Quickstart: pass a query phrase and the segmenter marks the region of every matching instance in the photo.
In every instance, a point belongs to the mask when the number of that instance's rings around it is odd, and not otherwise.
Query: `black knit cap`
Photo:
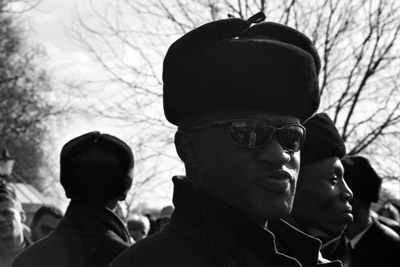
[[[260,23],[251,26],[253,18],[263,13],[258,13],[247,21],[239,18],[229,18],[208,23],[197,28],[186,34],[171,45],[164,59],[163,77],[164,85],[164,110],[167,120],[173,124],[179,126],[185,117],[222,110],[250,109],[264,112],[291,115],[300,118],[302,123],[316,112],[320,101],[318,79],[320,67],[320,60],[317,52],[311,40],[300,32],[287,26],[271,22]]]
[[[132,175],[134,164],[134,159],[133,154],[130,148],[126,143],[114,136],[94,131],[77,137],[71,140],[64,145],[61,152],[60,163],[61,167],[60,174],[60,180],[68,198],[77,197],[82,197],[99,200],[105,200],[113,198],[117,198],[120,200],[124,200],[128,191],[132,184]]]
[[[330,118],[326,113],[318,113],[308,120],[304,125],[306,129],[306,139],[301,150],[301,166],[309,165],[313,163],[327,158],[337,156],[340,160],[346,153],[346,148],[344,143],[338,131],[333,122]]]
[[[343,165],[344,169],[344,177],[346,182],[352,191],[355,197],[359,198],[365,201],[372,202],[377,202],[379,199],[379,194],[381,189],[382,179],[375,171],[371,165],[368,159],[361,156],[345,156],[341,161]]]

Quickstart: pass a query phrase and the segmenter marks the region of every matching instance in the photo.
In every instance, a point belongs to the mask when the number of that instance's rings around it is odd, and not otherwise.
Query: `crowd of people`
[[[29,227],[24,224],[25,214],[10,185],[3,184],[0,190],[0,267],[73,266],[147,267],[158,266],[285,266],[343,266],[348,267],[399,266],[400,254],[398,209],[394,209],[394,216],[371,212],[371,203],[378,201],[382,180],[366,157],[347,154],[345,145],[335,125],[328,114],[319,112],[320,95],[318,77],[321,66],[319,55],[310,39],[302,33],[285,25],[264,21],[264,13],[258,13],[247,20],[231,18],[209,22],[185,34],[171,45],[164,59],[163,72],[164,112],[167,120],[178,128],[174,140],[178,155],[185,165],[186,176],[174,176],[173,206],[166,206],[155,220],[150,214],[132,214],[124,220],[118,211],[118,202],[124,200],[132,185],[134,162],[133,150],[118,137],[94,131],[79,136],[64,144],[60,156],[60,181],[70,202],[65,213],[53,206],[45,206],[37,211]]]

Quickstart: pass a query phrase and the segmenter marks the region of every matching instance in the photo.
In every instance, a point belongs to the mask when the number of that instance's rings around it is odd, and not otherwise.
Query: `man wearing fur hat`
[[[312,43],[305,35],[290,27],[270,22],[251,25],[263,19],[263,14],[259,13],[247,20],[232,18],[207,23],[186,34],[171,45],[164,60],[163,78],[164,84],[164,110],[167,120],[179,128],[175,136],[175,144],[178,154],[185,164],[186,176],[173,177],[174,189],[173,202],[175,210],[168,225],[160,232],[139,242],[120,255],[110,266],[114,267],[131,266],[232,266],[310,266],[317,264],[319,242],[303,234],[295,241],[299,249],[290,257],[275,250],[274,235],[265,227],[269,220],[288,216],[291,211],[300,162],[300,150],[305,138],[305,130],[301,124],[314,114],[319,104],[318,75],[321,63]]]
[[[67,197],[71,199],[63,220],[59,224],[55,231],[47,237],[39,241],[30,247],[17,258],[12,266],[51,267],[107,266],[115,257],[131,245],[129,233],[124,223],[115,212],[118,202],[124,200],[132,184],[132,175],[134,163],[132,151],[128,145],[114,136],[97,132],[91,132],[75,138],[65,144],[61,152],[60,163],[61,167],[60,176],[61,183],[64,188]]]
[[[344,267],[370,267],[381,266],[392,267],[400,265],[400,259],[399,255],[400,247],[400,240],[398,235],[391,229],[379,223],[377,219],[373,217],[370,209],[372,203],[378,201],[381,187],[382,179],[374,170],[367,158],[360,156],[347,156],[341,160],[345,170],[344,177],[349,186],[353,192],[354,196],[352,203],[354,219],[353,222],[349,223],[341,236],[332,242],[326,245],[322,250],[323,255],[329,259],[341,259]]]

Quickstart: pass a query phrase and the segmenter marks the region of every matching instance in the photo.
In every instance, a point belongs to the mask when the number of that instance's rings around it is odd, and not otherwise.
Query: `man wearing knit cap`
[[[303,34],[287,26],[270,22],[260,23],[265,17],[261,12],[247,20],[230,18],[207,23],[186,34],[171,45],[164,60],[163,78],[164,84],[164,110],[167,120],[179,128],[175,136],[175,144],[178,154],[185,164],[186,176],[173,177],[174,187],[173,202],[175,209],[168,225],[161,231],[135,244],[112,262],[111,267],[134,266],[201,266],[311,266],[317,264],[319,242],[303,234],[295,242],[299,249],[289,257],[276,251],[274,236],[266,227],[267,221],[287,216],[291,211],[300,162],[300,150],[305,138],[305,130],[301,124],[315,113],[319,105],[318,75],[320,67],[319,57],[311,41]]]
[[[347,224],[353,219],[350,202],[353,196],[343,177],[343,167],[340,160],[346,154],[346,149],[343,141],[338,131],[329,116],[325,113],[319,113],[306,122],[304,125],[307,131],[307,138],[301,151],[301,166],[300,171],[293,208],[290,216],[285,220],[309,235],[316,237],[324,242],[336,237],[341,234]],[[274,224],[270,224],[271,229],[275,232]],[[282,238],[281,242],[286,242],[286,238]]]
[[[61,183],[64,188],[67,197],[71,199],[63,220],[59,224],[55,231],[47,237],[37,242],[19,256],[12,266],[18,267],[23,266],[59,267],[106,266],[119,254],[131,245],[129,233],[124,223],[114,212],[119,201],[123,201],[132,184],[132,178],[134,163],[133,155],[129,146],[121,140],[113,136],[96,132],[91,132],[75,138],[64,145],[61,152],[60,163],[61,167],[60,174]]]
[[[341,237],[326,245],[322,250],[323,255],[329,259],[341,259],[344,267],[347,267],[400,266],[400,261],[399,253],[400,249],[400,240],[398,235],[391,229],[379,223],[377,219],[372,216],[370,208],[372,203],[378,201],[381,187],[382,179],[374,170],[367,158],[360,156],[347,156],[341,160],[345,171],[344,178],[353,192],[354,196],[352,201],[354,220],[348,224]]]

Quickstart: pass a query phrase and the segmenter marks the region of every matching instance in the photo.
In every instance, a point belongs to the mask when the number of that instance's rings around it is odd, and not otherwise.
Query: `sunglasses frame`
[[[223,126],[228,125],[227,133],[229,137],[234,144],[244,148],[253,149],[258,149],[263,147],[269,143],[274,137],[276,133],[284,129],[290,126],[295,126],[301,128],[304,132],[304,137],[300,145],[298,150],[289,149],[284,146],[281,139],[281,135],[278,133],[278,138],[277,139],[280,144],[285,151],[290,153],[294,153],[300,151],[304,143],[306,136],[306,128],[299,124],[288,124],[281,127],[276,127],[265,122],[260,121],[251,119],[236,119],[232,120],[223,120],[210,122],[200,126],[191,127],[182,131],[188,132],[201,129],[219,126]],[[248,121],[257,123],[268,127],[273,129],[273,132],[270,138],[263,144],[259,146],[250,147],[238,143],[233,140],[230,133],[231,128],[233,123],[238,122],[242,122],[244,121]]]

